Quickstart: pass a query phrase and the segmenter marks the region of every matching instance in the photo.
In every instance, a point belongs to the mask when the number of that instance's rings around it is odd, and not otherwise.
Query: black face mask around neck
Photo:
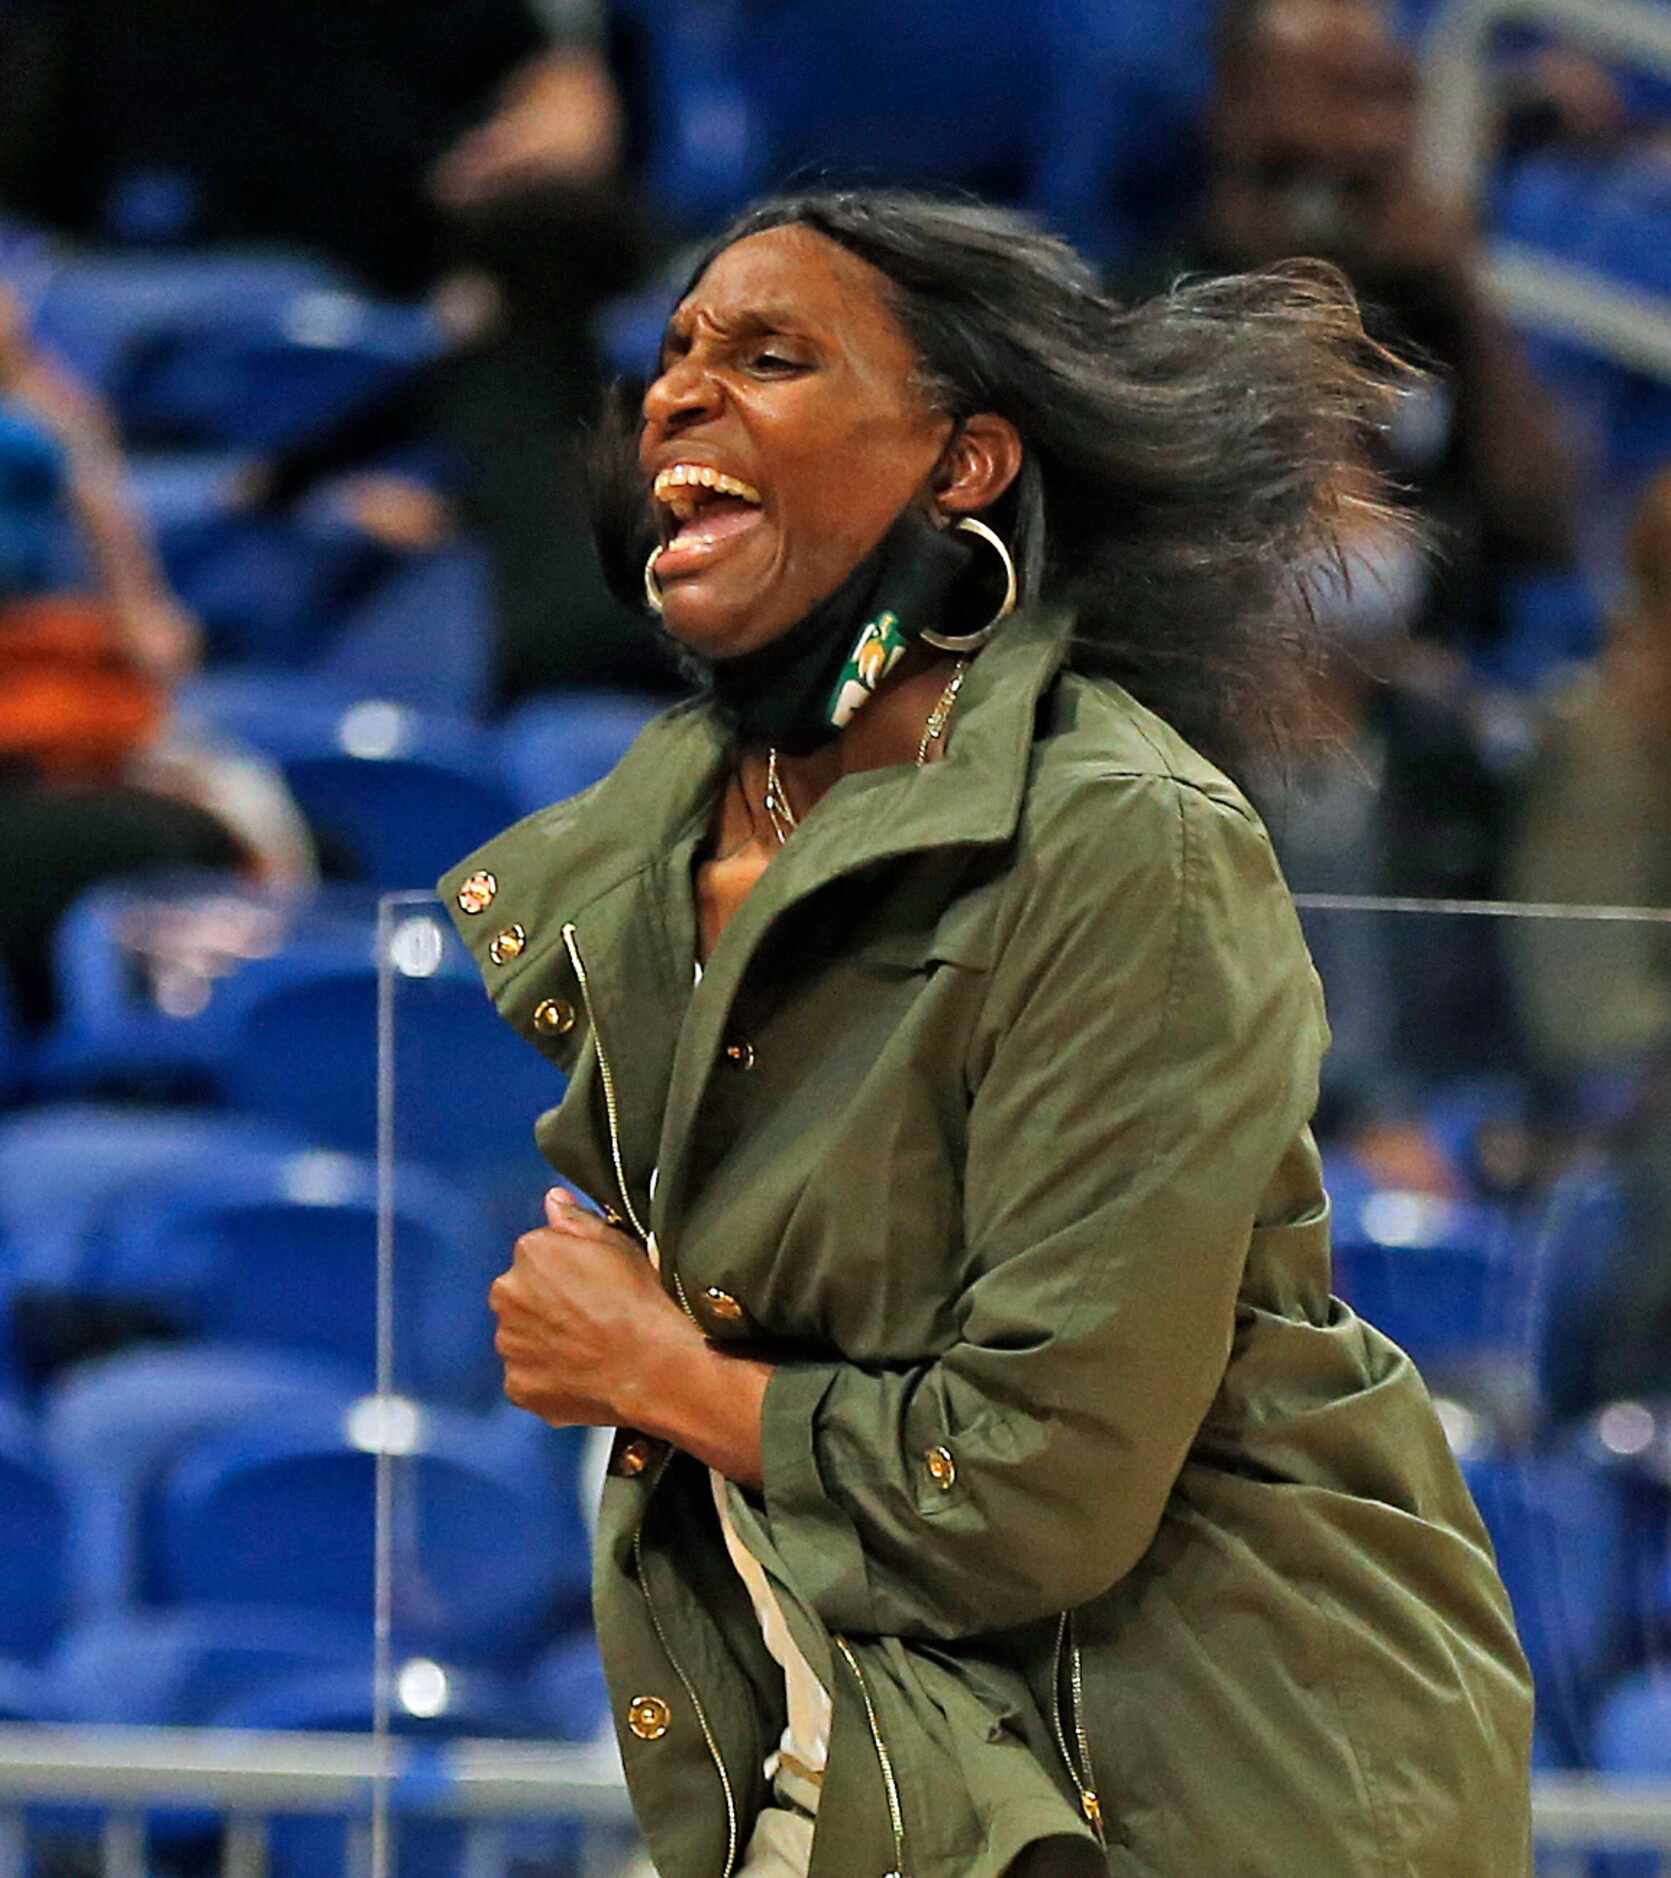
[[[974,555],[964,539],[935,529],[918,509],[903,513],[882,540],[837,589],[778,638],[755,651],[734,658],[703,663],[714,702],[741,741],[768,745],[791,755],[805,755],[836,737],[924,630],[945,627],[951,592],[968,570]]]

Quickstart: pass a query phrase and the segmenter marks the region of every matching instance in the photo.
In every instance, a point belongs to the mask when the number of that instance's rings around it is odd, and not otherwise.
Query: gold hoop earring
[[[1005,593],[997,612],[985,626],[973,633],[958,635],[941,633],[925,629],[918,636],[933,648],[961,654],[974,653],[986,644],[1002,621],[1014,611],[1018,600],[1018,583],[1014,560],[1007,546],[995,531],[975,517],[964,517],[954,524],[954,530],[972,534],[990,546],[1000,558],[1005,574]]]
[[[653,612],[660,616],[663,612],[663,595],[654,575],[655,564],[664,550],[662,545],[658,545],[649,554],[644,567],[644,590],[647,603]]]

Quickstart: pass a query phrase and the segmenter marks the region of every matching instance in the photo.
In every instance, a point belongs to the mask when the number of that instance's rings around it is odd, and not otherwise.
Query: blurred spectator
[[[0,846],[7,858],[8,890],[0,904],[0,969],[7,970],[24,1020],[42,1025],[53,1012],[50,944],[59,917],[86,885],[113,874],[177,867],[242,868],[278,881],[309,877],[313,859],[299,818],[277,781],[243,754],[188,745],[169,731],[169,685],[195,663],[196,626],[169,594],[145,534],[123,493],[121,455],[100,405],[32,350],[12,299],[0,288]],[[86,577],[65,581],[61,543],[79,549]]]
[[[1601,660],[1555,698],[1527,791],[1508,882],[1513,898],[1534,902],[1671,909],[1671,468],[1652,482],[1635,515],[1628,542],[1630,585],[1610,624]],[[1526,1030],[1540,1068],[1559,1079],[1625,1065],[1671,1035],[1671,924],[1526,920],[1513,923],[1516,982]]]
[[[1559,145],[1592,153],[1616,147],[1635,133],[1663,120],[1671,103],[1671,83],[1655,72],[1633,69],[1612,69],[1560,33],[1513,23],[1498,28],[1488,47],[1493,56],[1495,144],[1507,154]],[[1398,0],[1393,9],[1404,38],[1418,45],[1445,9],[1446,0]]]
[[[439,205],[481,201],[538,177],[593,181],[612,165],[617,126],[590,44],[595,8],[572,0],[335,0],[328,7],[261,0],[225,7],[194,0],[16,0],[0,30],[1,194],[18,213],[92,240],[153,243],[288,242],[323,251],[352,267],[373,290],[411,295],[434,280],[444,251]]]
[[[1462,206],[1433,199],[1419,176],[1414,58],[1395,40],[1376,0],[1226,0],[1220,11],[1217,76],[1209,107],[1208,177],[1202,213],[1181,239],[1114,285],[1134,297],[1157,290],[1182,271],[1229,271],[1263,266],[1297,254],[1319,255],[1342,267],[1359,293],[1375,336],[1439,368],[1424,394],[1411,399],[1388,442],[1389,466],[1438,538],[1441,553],[1423,579],[1410,622],[1420,635],[1465,648],[1488,642],[1500,632],[1504,580],[1521,567],[1565,559],[1571,553],[1573,484],[1553,407],[1532,376],[1517,341],[1487,303],[1476,280],[1477,232]]]
[[[1558,1420],[1577,1416],[1611,1401],[1671,1396],[1671,1051],[1662,1044],[1637,1062],[1607,1103],[1612,1112],[1593,1118],[1590,1130],[1550,1192],[1539,1249],[1543,1268],[1533,1289],[1540,1379],[1548,1413]]]
[[[1400,538],[1360,541],[1350,555],[1347,580],[1335,570],[1316,570],[1305,582],[1328,648],[1311,676],[1315,738],[1280,771],[1251,779],[1292,889],[1302,895],[1472,900],[1495,897],[1509,806],[1505,780],[1486,758],[1453,655],[1409,637],[1410,616],[1423,569],[1417,543]],[[1368,1171],[1388,1185],[1438,1192],[1455,1191],[1461,1182],[1421,1120],[1429,1097],[1444,1082],[1509,1066],[1515,1047],[1493,920],[1321,909],[1305,913],[1308,942],[1325,986],[1333,1041],[1325,1066],[1319,1131],[1351,1146]]]

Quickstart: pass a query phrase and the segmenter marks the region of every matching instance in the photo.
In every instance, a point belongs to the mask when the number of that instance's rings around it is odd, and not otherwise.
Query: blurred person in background
[[[25,1022],[44,1026],[54,1012],[51,942],[60,916],[84,889],[105,877],[176,868],[235,869],[276,883],[310,879],[313,858],[299,815],[272,773],[243,753],[186,740],[170,726],[170,689],[197,661],[196,622],[175,602],[124,488],[122,455],[102,406],[30,345],[15,300],[0,286],[0,850],[6,854],[9,886],[0,907],[0,959]]]
[[[1267,764],[1250,782],[1293,889],[1301,894],[1465,899],[1494,898],[1501,890],[1501,858],[1510,812],[1510,779],[1491,763],[1447,654],[1409,636],[1426,569],[1419,537],[1383,528],[1348,541],[1345,569],[1313,568],[1303,582],[1320,629],[1318,653],[1307,674],[1311,709],[1307,737],[1296,741],[1283,765]],[[1305,914],[1308,943],[1325,985],[1333,1040],[1324,1068],[1318,1132],[1333,1144],[1349,1146],[1365,1170],[1383,1184],[1443,1194],[1466,1186],[1422,1119],[1428,1098],[1445,1082],[1514,1062],[1518,1046],[1493,921],[1318,908]]]
[[[1623,1396],[1651,1396],[1671,1391],[1671,921],[1566,919],[1517,918],[1507,932],[1515,989],[1552,1132],[1551,1168],[1568,1168],[1550,1196],[1543,1246],[1549,1272],[1542,1367],[1552,1412],[1571,1417]],[[1519,816],[1508,883],[1514,899],[1540,904],[1650,909],[1671,916],[1671,469],[1669,465],[1648,487],[1631,521],[1626,592],[1611,616],[1601,657],[1552,699]]]
[[[1524,796],[1507,880],[1512,899],[1538,903],[1671,909],[1671,470],[1669,466],[1649,486],[1634,515],[1628,541],[1628,581],[1624,598],[1611,617],[1601,658],[1555,695]],[[1671,924],[1515,921],[1512,938],[1516,988],[1537,1067],[1557,1081],[1630,1063],[1671,1036]]]
[[[1216,79],[1208,107],[1208,171],[1202,207],[1192,229],[1114,285],[1135,296],[1156,290],[1181,271],[1232,272],[1306,253],[1331,260],[1348,274],[1376,337],[1438,369],[1425,395],[1407,400],[1387,440],[1389,470],[1438,539],[1441,555],[1426,564],[1409,557],[1395,578],[1418,586],[1408,613],[1418,634],[1463,649],[1490,641],[1500,629],[1501,583],[1508,571],[1567,560],[1572,550],[1573,481],[1553,404],[1531,374],[1517,340],[1488,303],[1478,279],[1478,233],[1465,207],[1433,198],[1420,174],[1414,57],[1395,37],[1377,0],[1226,0],[1219,15]]]
[[[423,551],[464,527],[483,540],[493,568],[500,697],[573,681],[666,685],[665,674],[599,580],[568,455],[576,425],[595,408],[600,376],[589,327],[599,302],[637,282],[645,262],[647,225],[626,173],[628,131],[606,55],[603,9],[587,0],[422,0],[397,8],[356,0],[324,8],[262,4],[223,9],[167,0],[137,10],[101,0],[24,0],[9,28],[0,27],[0,196],[19,212],[81,239],[163,248],[244,242],[295,244],[340,263],[367,293],[434,299],[453,344],[422,380],[245,478],[254,504],[282,507],[328,476],[349,478],[341,493],[355,522],[391,548]]]
[[[596,8],[585,0],[414,0],[400,7],[350,0],[324,7],[257,1],[235,7],[204,6],[197,0],[151,0],[139,9],[111,0],[17,0],[0,31],[1,194],[15,212],[91,242],[190,245],[247,242],[290,243],[339,259],[370,292],[410,297],[427,289],[447,260],[443,212],[548,176],[598,178],[610,169],[619,131],[611,92],[595,61]]]
[[[1374,0],[1225,0],[1218,17],[1217,71],[1208,109],[1208,174],[1200,212],[1183,237],[1116,282],[1117,291],[1146,295],[1182,272],[1232,272],[1307,253],[1335,261],[1354,283],[1375,336],[1436,369],[1401,405],[1384,437],[1384,465],[1420,527],[1347,544],[1351,582],[1317,581],[1311,591],[1331,643],[1313,680],[1319,736],[1283,773],[1261,776],[1255,787],[1295,892],[1484,899],[1500,892],[1508,790],[1480,734],[1464,656],[1500,635],[1505,581],[1527,567],[1565,561],[1572,547],[1572,484],[1555,409],[1479,286],[1477,232],[1463,208],[1435,200],[1420,176],[1414,59]],[[1434,1084],[1513,1059],[1516,1045],[1497,936],[1488,924],[1327,912],[1308,924],[1330,992],[1337,1042],[1328,1073],[1323,1126],[1354,1141],[1375,1172],[1400,1184],[1446,1189],[1456,1184],[1419,1118]]]

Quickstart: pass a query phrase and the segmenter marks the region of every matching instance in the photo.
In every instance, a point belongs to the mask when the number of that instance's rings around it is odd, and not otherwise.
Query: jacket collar
[[[539,1000],[585,1001],[595,1029],[616,1054],[615,1117],[623,1159],[636,1184],[658,1163],[663,1172],[657,1211],[679,1203],[689,1126],[722,1045],[747,967],[773,925],[787,910],[830,883],[881,862],[931,850],[1005,844],[1015,835],[1029,778],[1038,702],[1064,660],[1072,620],[1061,610],[1016,615],[970,666],[944,759],[927,767],[899,764],[842,777],[813,808],[730,921],[704,972],[701,996],[691,1003],[696,937],[691,865],[731,761],[731,740],[711,705],[681,705],[650,724],[608,778],[581,795],[528,818],[461,863],[440,884],[450,906],[473,875],[491,877],[495,896],[491,919],[460,915],[458,923],[504,1015],[565,1068],[573,1066],[578,1038],[542,1036],[535,1011]],[[494,960],[490,939],[507,921],[520,937],[512,960]],[[904,963],[915,963],[933,935],[912,931],[898,935]],[[589,966],[582,986],[565,952],[571,941]],[[607,1187],[613,1182],[601,1161],[592,1171]]]
[[[1063,661],[1071,622],[1060,609],[1016,615],[970,666],[944,760],[928,766],[895,765],[843,776],[803,819],[803,829],[814,837],[790,843],[762,881],[776,910],[849,872],[921,849],[1007,842],[1015,832],[1027,783],[1037,702]],[[542,815],[541,872],[556,887],[568,919],[603,911],[599,904],[704,829],[731,755],[727,731],[710,703],[679,705],[650,725],[613,772],[590,792]],[[490,859],[495,842],[474,863]]]

